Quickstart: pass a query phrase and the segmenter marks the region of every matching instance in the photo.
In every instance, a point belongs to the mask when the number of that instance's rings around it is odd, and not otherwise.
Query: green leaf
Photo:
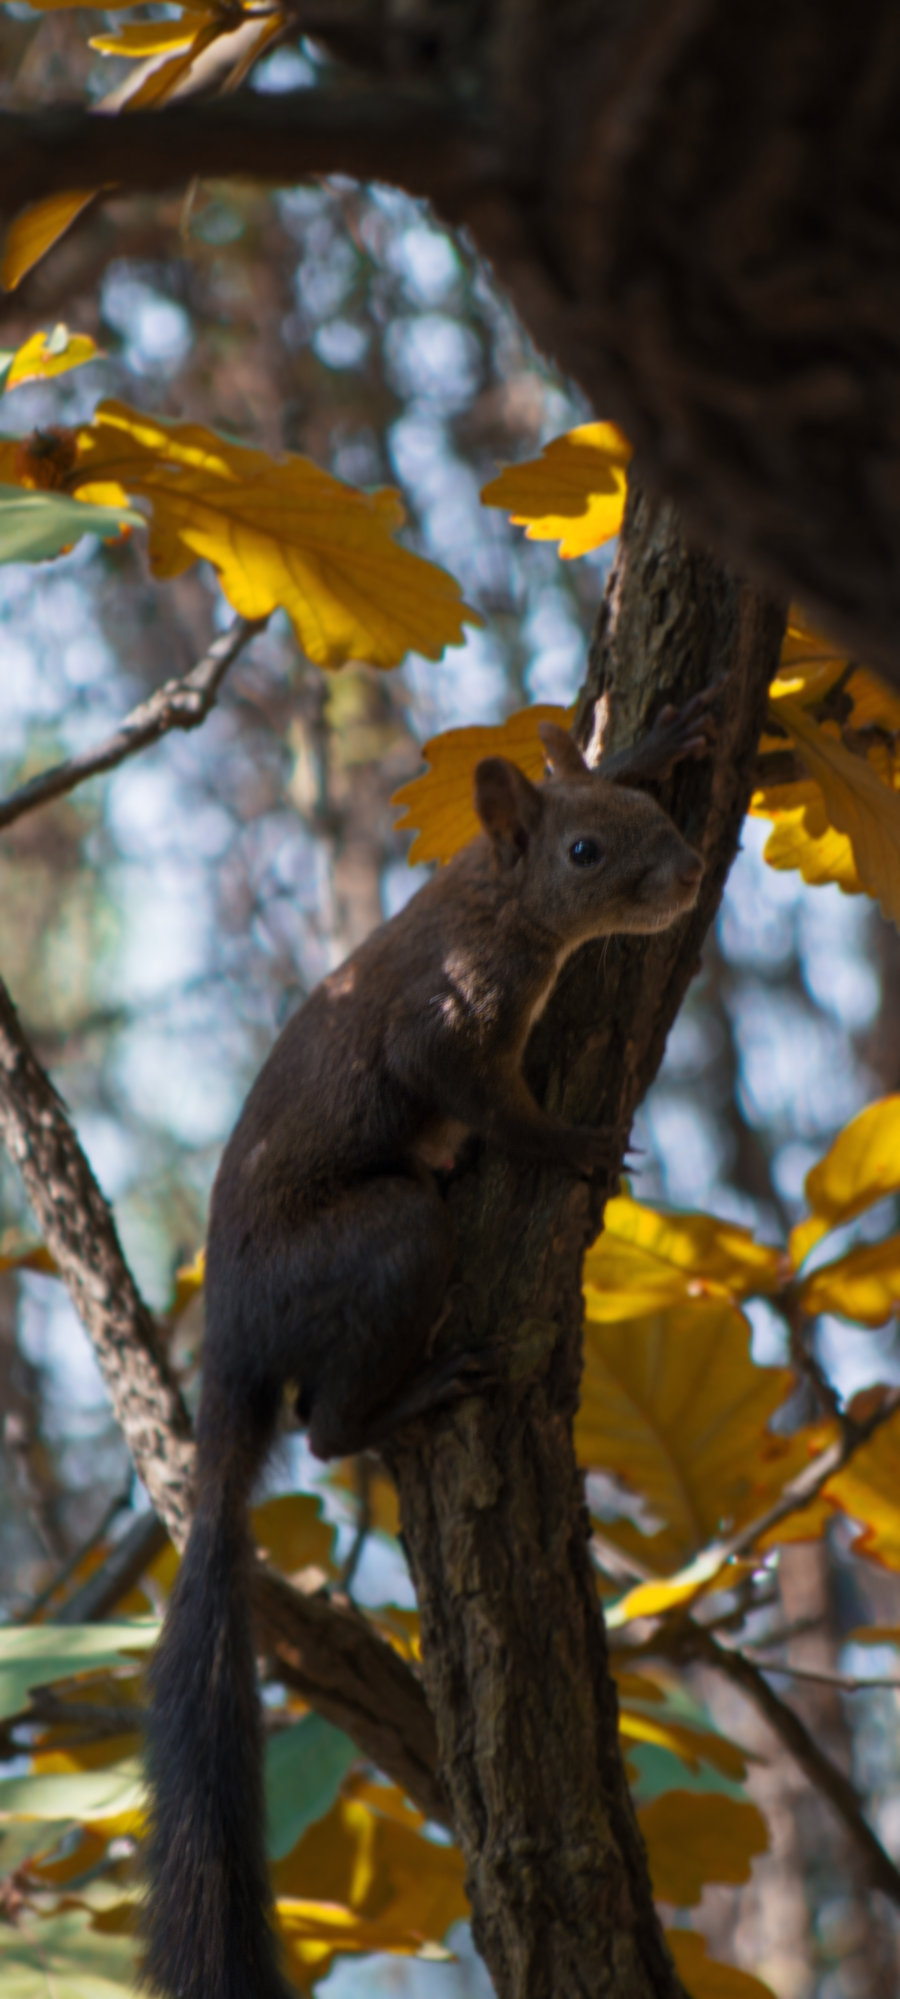
[[[639,1804],[647,1803],[676,1788],[702,1794],[720,1794],[736,1799],[744,1798],[743,1786],[712,1767],[705,1765],[692,1770],[669,1749],[654,1743],[629,1744],[627,1746],[632,1795]]]
[[[284,1859],[308,1827],[322,1817],[334,1803],[343,1779],[359,1752],[346,1735],[313,1713],[270,1739],[266,1749],[267,1842],[270,1859]]]
[[[137,1758],[127,1758],[105,1768],[72,1773],[24,1775],[0,1781],[0,1820],[17,1819],[48,1821],[67,1819],[94,1821],[122,1817],[143,1811],[145,1801],[143,1768]]]
[[[147,526],[143,516],[132,508],[103,506],[81,501],[56,491],[30,490],[21,486],[0,484],[0,562],[44,560],[57,556],[86,533],[93,533],[104,539],[116,539],[124,525]]]
[[[130,1938],[95,1930],[83,1910],[69,1911],[44,1919],[29,1910],[18,1916],[15,1924],[0,1924],[0,1985],[4,1999],[126,1999],[132,1994],[137,1972],[136,1948]]]
[[[30,1688],[60,1679],[67,1679],[91,1670],[135,1665],[132,1654],[150,1651],[158,1635],[161,1623],[155,1618],[138,1618],[113,1624],[19,1626],[0,1628],[0,1715],[12,1715],[27,1707]]]

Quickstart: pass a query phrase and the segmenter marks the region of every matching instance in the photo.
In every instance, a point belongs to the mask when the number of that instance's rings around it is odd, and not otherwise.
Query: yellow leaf
[[[0,1272],[15,1269],[24,1269],[55,1276],[59,1275],[58,1267],[50,1251],[42,1244],[33,1244],[0,1254]]]
[[[157,21],[125,25],[113,33],[96,36],[89,40],[89,46],[99,52],[133,58],[144,57],[189,47],[194,40],[197,24],[183,21]],[[136,0],[130,0],[130,4],[136,4]]]
[[[750,1329],[744,1316],[729,1302],[704,1299],[641,1318],[611,1323],[588,1320],[582,1401],[575,1429],[580,1462],[618,1478],[642,1499],[667,1530],[664,1541],[654,1540],[654,1556],[675,1570],[697,1557],[713,1537],[761,1511],[772,1491],[780,1486],[791,1440],[771,1436],[766,1425],[791,1388],[793,1377],[789,1369],[756,1366],[750,1357]]]
[[[847,893],[864,893],[855,862],[853,846],[849,836],[831,825],[820,785],[810,778],[793,784],[762,787],[753,794],[749,810],[751,815],[773,821],[773,830],[764,849],[764,857],[769,865],[780,871],[797,870],[809,885],[835,882]]]
[[[856,870],[865,891],[879,901],[884,914],[900,925],[900,794],[884,781],[866,756],[855,754],[842,743],[834,724],[819,725],[795,698],[783,698],[778,705],[778,715],[796,741],[807,770],[821,788],[829,820],[851,842]]]
[[[78,485],[109,478],[152,503],[151,562],[157,576],[177,576],[200,557],[213,563],[229,601],[244,617],[265,617],[279,604],[288,611],[303,649],[319,665],[334,668],[354,659],[387,669],[414,649],[433,659],[463,638],[463,624],[481,620],[462,600],[458,584],[444,570],[396,545],[389,532],[403,517],[396,493],[361,494],[293,453],[277,460],[261,451],[230,443],[201,426],[153,419],[116,402],[106,402],[79,435]]]
[[[886,1195],[900,1191],[900,1093],[883,1098],[860,1112],[840,1133],[822,1160],[808,1173],[805,1183],[806,1198],[813,1213],[792,1230],[789,1248],[795,1268],[800,1266],[808,1252],[831,1228],[850,1221]]]
[[[860,1448],[844,1469],[829,1481],[825,1491],[827,1499],[860,1524],[861,1532],[851,1544],[853,1552],[892,1570],[900,1569],[900,1422],[896,1417],[889,1421]]]
[[[525,525],[529,539],[558,541],[561,558],[578,557],[598,547],[619,532],[623,515],[631,447],[621,432],[611,422],[583,425],[547,444],[540,459],[509,467],[483,489],[481,497],[485,505],[502,508],[516,525]]]
[[[769,1839],[765,1820],[756,1805],[721,1794],[672,1789],[639,1809],[638,1816],[648,1855],[655,1897],[683,1908],[697,1905],[707,1882],[740,1886],[750,1879],[753,1860],[768,1849]]]
[[[782,1277],[783,1253],[756,1242],[749,1230],[706,1214],[655,1210],[623,1194],[607,1203],[604,1230],[586,1257],[584,1272],[585,1303],[588,1316],[593,1322],[645,1316],[646,1312],[704,1294],[737,1298],[751,1294],[765,1294],[777,1289]]]
[[[180,1318],[202,1289],[205,1281],[205,1251],[201,1248],[190,1263],[183,1265],[176,1271],[174,1295],[166,1311],[165,1317],[174,1322]]]
[[[575,710],[539,704],[514,713],[504,724],[450,729],[424,743],[422,754],[430,769],[394,793],[391,803],[404,808],[396,826],[404,830],[418,829],[408,856],[410,863],[447,860],[481,830],[471,793],[475,765],[484,757],[498,755],[508,758],[536,782],[544,775],[545,755],[537,733],[539,723],[549,721],[567,729]]]
[[[204,51],[227,34],[229,25],[223,18],[213,15],[199,18],[188,44],[165,56],[155,65],[150,58],[135,71],[122,92],[110,94],[116,100],[109,108],[125,112],[158,107],[168,101],[189,74],[193,64]]]
[[[746,1775],[746,1758],[738,1745],[711,1730],[692,1725],[670,1714],[661,1717],[626,1704],[620,1715],[620,1734],[625,1742],[648,1743],[667,1749],[696,1773],[705,1762],[727,1777],[738,1781]]]
[[[70,334],[66,326],[58,324],[50,335],[42,331],[34,334],[15,352],[4,382],[4,387],[7,391],[29,380],[52,377],[84,364],[97,356],[100,350],[89,336]]]
[[[372,1528],[396,1538],[400,1530],[400,1518],[396,1487],[389,1475],[375,1464],[369,1474],[367,1494]],[[356,1474],[359,1459],[348,1459],[328,1468],[328,1484],[356,1497],[359,1490]]]
[[[360,1798],[343,1798],[305,1834],[286,1857],[272,1868],[278,1921],[288,1955],[303,1986],[308,1985],[310,1965],[320,1979],[336,1955],[348,1951],[384,1950],[401,1954],[433,1953],[452,1923],[468,1914],[462,1857],[456,1845],[435,1843],[396,1815],[390,1804],[383,1813]]]
[[[614,1604],[605,1610],[605,1620],[609,1630],[618,1630],[637,1620],[662,1616],[669,1611],[685,1606],[714,1584],[721,1588],[733,1588],[752,1572],[752,1564],[731,1563],[721,1544],[715,1541],[675,1574],[638,1583]]]
[[[254,1536],[266,1557],[288,1576],[311,1566],[325,1568],[330,1563],[335,1529],[322,1517],[320,1500],[310,1494],[292,1493],[271,1498],[254,1509],[251,1517]]]
[[[776,1999],[772,1989],[752,1974],[709,1958],[705,1939],[696,1932],[680,1929],[666,1931],[666,1939],[681,1978],[691,1999]]]
[[[898,788],[894,760],[884,739],[900,729],[900,699],[868,670],[856,668],[847,676],[847,663],[831,641],[807,625],[803,614],[793,610],[783,644],[780,669],[770,688],[771,713],[788,729],[798,700],[805,709],[822,700],[843,675],[843,695],[853,705],[849,725],[856,731],[876,726],[883,735],[867,745],[867,755],[852,755],[852,762],[870,773],[863,783],[883,782],[889,792]],[[750,814],[772,820],[774,828],[763,854],[768,863],[779,870],[797,869],[806,882],[816,885],[835,880],[846,893],[873,892],[868,881],[860,878],[851,827],[840,828],[826,800],[819,773],[808,760],[809,775],[792,782],[764,786],[753,795]],[[766,752],[785,748],[784,735],[766,732],[760,747]],[[812,715],[807,712],[806,725],[818,737],[823,733]],[[833,727],[825,742],[836,740]],[[876,806],[883,802],[872,792]]]
[[[894,1234],[880,1242],[859,1245],[841,1258],[819,1268],[803,1281],[799,1289],[799,1304],[804,1313],[811,1315],[828,1312],[873,1328],[883,1325],[900,1310],[900,1234]]]
[[[47,198],[26,208],[15,218],[7,232],[0,272],[0,281],[5,289],[14,290],[23,278],[95,198],[96,190],[70,190]]]
[[[610,1670],[616,1682],[620,1702],[637,1703],[642,1707],[647,1703],[654,1705],[665,1701],[665,1692],[660,1683],[641,1670],[634,1670],[630,1665],[626,1665],[621,1654],[617,1653],[610,1656]]]
[[[770,698],[777,703],[782,697],[802,693],[805,699],[821,699],[845,669],[846,659],[832,640],[809,625],[803,611],[792,605],[781,649],[779,670],[770,688]]]

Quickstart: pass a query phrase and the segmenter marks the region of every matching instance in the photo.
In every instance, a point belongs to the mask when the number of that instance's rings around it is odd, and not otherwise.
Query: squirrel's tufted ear
[[[505,866],[512,866],[526,850],[544,812],[540,791],[516,765],[502,757],[489,757],[478,762],[474,774],[474,800],[477,813],[493,844],[498,860]]]
[[[582,754],[569,733],[553,722],[543,722],[538,725],[538,732],[550,770],[554,776],[575,781],[594,776]]]

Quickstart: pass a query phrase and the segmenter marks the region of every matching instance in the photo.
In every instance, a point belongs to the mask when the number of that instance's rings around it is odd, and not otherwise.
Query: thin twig
[[[149,1509],[139,1515],[112,1548],[104,1562],[54,1614],[52,1621],[61,1625],[75,1625],[99,1620],[107,1615],[121,1598],[134,1588],[148,1566],[166,1545],[169,1538],[165,1527],[154,1511]]]
[[[354,1475],[356,1487],[357,1507],[356,1529],[351,1547],[339,1575],[338,1582],[340,1589],[348,1595],[373,1524],[372,1491],[373,1466],[370,1454],[364,1452],[355,1459]]]
[[[795,1286],[789,1285],[779,1295],[776,1302],[780,1307],[788,1327],[790,1357],[797,1373],[808,1385],[823,1414],[838,1425],[842,1432],[846,1431],[850,1419],[833,1384],[815,1352],[814,1341],[815,1319],[803,1312]]]
[[[759,1710],[817,1791],[830,1803],[862,1857],[871,1884],[881,1890],[895,1905],[900,1906],[900,1873],[865,1819],[858,1793],[850,1780],[830,1759],[793,1709],[773,1690],[760,1667],[739,1652],[724,1646],[711,1634],[691,1621],[679,1628],[672,1624],[660,1648],[679,1661],[695,1660],[712,1667],[741,1689]]]
[[[882,1677],[862,1678],[825,1669],[813,1669],[757,1655],[752,1663],[758,1665],[760,1670],[768,1674],[782,1674],[795,1679],[834,1687],[847,1693],[854,1694],[875,1689],[900,1690],[900,1677]],[[741,1656],[747,1656],[742,1650]]]
[[[117,1514],[128,1504],[130,1494],[126,1491],[113,1497],[93,1531],[66,1560],[41,1592],[34,1596],[25,1607],[17,1612],[14,1621],[18,1623],[28,1623],[42,1611],[57,1591],[63,1588],[80,1564],[104,1538]]]
[[[268,622],[265,618],[250,620],[238,617],[182,679],[170,680],[130,712],[109,738],[95,749],[81,753],[34,777],[0,802],[0,828],[6,827],[28,812],[72,791],[86,780],[111,769],[174,729],[191,730],[203,723],[213,704],[226,671],[246,644]]]

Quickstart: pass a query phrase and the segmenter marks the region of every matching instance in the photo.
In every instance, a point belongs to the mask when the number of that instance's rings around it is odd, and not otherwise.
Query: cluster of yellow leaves
[[[86,504],[128,512],[129,500],[141,500],[149,510],[151,566],[158,578],[172,578],[203,557],[214,566],[226,596],[238,612],[254,620],[284,607],[307,656],[322,667],[336,668],[352,660],[383,668],[395,667],[411,649],[433,659],[464,637],[464,624],[481,622],[448,572],[399,546],[393,535],[405,517],[397,494],[390,489],[363,495],[295,453],[279,457],[226,441],[202,426],[155,419],[111,400],[100,405],[90,422],[74,430],[43,430],[29,438],[0,440],[0,484],[36,492],[69,495]],[[78,365],[96,352],[89,340],[61,338],[37,334],[10,362],[16,381]]]
[[[290,23],[289,10],[269,0],[183,0],[180,19],[145,21],[91,38],[90,46],[104,54],[136,60],[138,68],[95,107],[106,116],[122,111],[159,107],[176,96],[182,97],[214,88],[220,93],[236,89]],[[13,290],[95,198],[97,189],[72,189],[26,207],[8,230],[0,272],[0,283]],[[35,8],[46,12],[83,4],[83,0],[28,0]],[[113,0],[106,12],[137,4],[137,0]]]
[[[884,1324],[900,1307],[900,1233],[857,1245],[806,1268],[831,1232],[854,1221],[884,1197],[900,1192],[900,1096],[891,1096],[865,1109],[845,1128],[805,1181],[810,1214],[795,1227],[785,1248],[762,1246],[744,1229],[707,1215],[662,1213],[620,1196],[608,1204],[604,1229],[585,1264],[586,1369],[576,1437],[583,1464],[611,1475],[640,1500],[654,1526],[645,1533],[624,1517],[603,1524],[599,1535],[641,1579],[609,1613],[613,1627],[684,1604],[713,1587],[731,1586],[746,1571],[731,1545],[740,1536],[742,1554],[752,1565],[777,1541],[817,1536],[830,1510],[838,1508],[862,1525],[857,1549],[888,1566],[900,1566],[900,1418],[888,1420],[814,1498],[766,1531],[766,1515],[796,1477],[832,1440],[832,1426],[819,1422],[785,1437],[769,1427],[794,1384],[791,1370],[753,1364],[750,1328],[739,1304],[751,1294],[782,1302],[794,1318],[831,1313],[870,1327]]]

